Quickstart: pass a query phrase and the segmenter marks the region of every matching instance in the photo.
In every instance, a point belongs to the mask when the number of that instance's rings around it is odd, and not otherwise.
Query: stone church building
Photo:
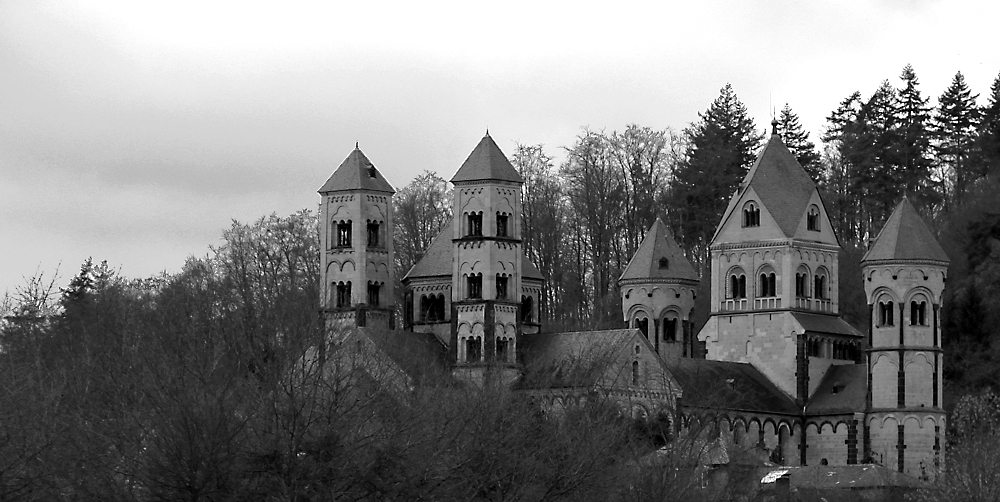
[[[865,289],[871,316],[866,332],[859,331],[839,317],[838,257],[841,249],[816,186],[775,131],[732,197],[710,245],[711,276],[700,278],[662,221],[655,221],[619,279],[624,330],[547,333],[536,310],[545,278],[526,256],[522,245],[521,194],[523,179],[487,133],[452,177],[454,217],[403,279],[402,319],[395,319],[392,186],[357,147],[320,189],[322,304],[328,328],[358,327],[357,332],[373,340],[414,339],[440,352],[439,361],[459,380],[476,386],[491,376],[554,407],[580,401],[598,391],[639,416],[667,411],[678,428],[710,425],[711,430],[738,445],[768,452],[772,460],[787,465],[842,465],[875,462],[914,476],[932,478],[943,466],[945,415],[942,406],[941,303],[949,259],[908,200],[902,199],[862,260],[863,276],[843,287]],[[710,317],[698,333],[691,321],[699,285],[702,280],[711,281]],[[573,370],[588,358],[604,362],[587,371]]]

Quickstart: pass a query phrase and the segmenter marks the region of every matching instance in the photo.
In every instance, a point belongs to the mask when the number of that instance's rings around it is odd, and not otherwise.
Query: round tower
[[[932,479],[943,469],[945,418],[942,402],[942,334],[940,330],[941,305],[949,259],[911,203],[904,196],[862,260],[862,272],[870,313],[867,359],[868,371],[867,405],[864,435],[864,455],[873,461],[913,476]]]
[[[690,321],[699,282],[697,274],[675,241],[666,225],[658,218],[649,230],[618,281],[622,302],[622,312],[626,327],[639,328],[650,341],[657,353],[664,357],[695,357],[700,355],[693,335]]]

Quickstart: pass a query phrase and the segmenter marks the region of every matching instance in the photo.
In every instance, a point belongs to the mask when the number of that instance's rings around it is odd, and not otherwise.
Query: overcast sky
[[[50,275],[58,265],[64,285],[88,256],[107,261],[131,278],[178,271],[187,255],[204,255],[233,219],[248,221],[273,212],[283,215],[318,205],[317,190],[356,143],[398,189],[426,168],[450,178],[486,130],[508,154],[516,143],[543,143],[557,159],[584,126],[612,131],[629,124],[680,129],[696,119],[729,81],[763,131],[774,109],[789,101],[817,142],[826,116],[853,90],[869,96],[884,78],[896,84],[903,65],[913,64],[925,96],[938,97],[959,69],[983,99],[1000,68],[997,32],[998,2],[940,1],[779,1],[599,2],[352,2],[348,5],[275,2],[142,1],[102,2],[0,0],[0,295],[40,269]]]

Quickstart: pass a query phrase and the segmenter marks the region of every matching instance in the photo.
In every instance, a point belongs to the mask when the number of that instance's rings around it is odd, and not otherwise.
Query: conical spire
[[[390,185],[356,144],[356,147],[348,156],[327,181],[317,192],[321,193],[354,190],[364,190],[394,193],[394,188]]]
[[[487,132],[482,139],[450,181],[453,183],[467,181],[496,180],[523,183],[522,178]]]
[[[924,221],[905,195],[894,210],[874,242],[864,256],[862,262],[885,260],[908,260],[949,262],[950,260]]]
[[[618,281],[645,279],[661,280],[670,279],[699,280],[698,275],[677,244],[668,228],[658,217],[647,233]]]

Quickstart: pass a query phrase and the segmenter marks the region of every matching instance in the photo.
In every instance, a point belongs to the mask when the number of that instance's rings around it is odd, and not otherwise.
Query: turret
[[[356,147],[319,190],[321,197],[320,213],[321,267],[321,305],[328,327],[339,325],[373,326],[388,329],[394,326],[392,302],[394,298],[392,289],[394,283],[392,230],[393,226],[392,201],[394,189],[360,149]]]
[[[941,306],[949,259],[909,200],[903,197],[862,260],[862,272],[870,315],[867,361],[869,374],[866,453],[875,461],[915,476],[933,476],[943,468],[943,451],[944,435],[942,334],[940,330]]]
[[[692,357],[697,355],[695,340],[692,333],[691,320],[699,280],[698,275],[677,244],[667,226],[658,217],[646,234],[618,281],[622,302],[622,312],[626,326],[640,329],[660,355],[666,357]]]

